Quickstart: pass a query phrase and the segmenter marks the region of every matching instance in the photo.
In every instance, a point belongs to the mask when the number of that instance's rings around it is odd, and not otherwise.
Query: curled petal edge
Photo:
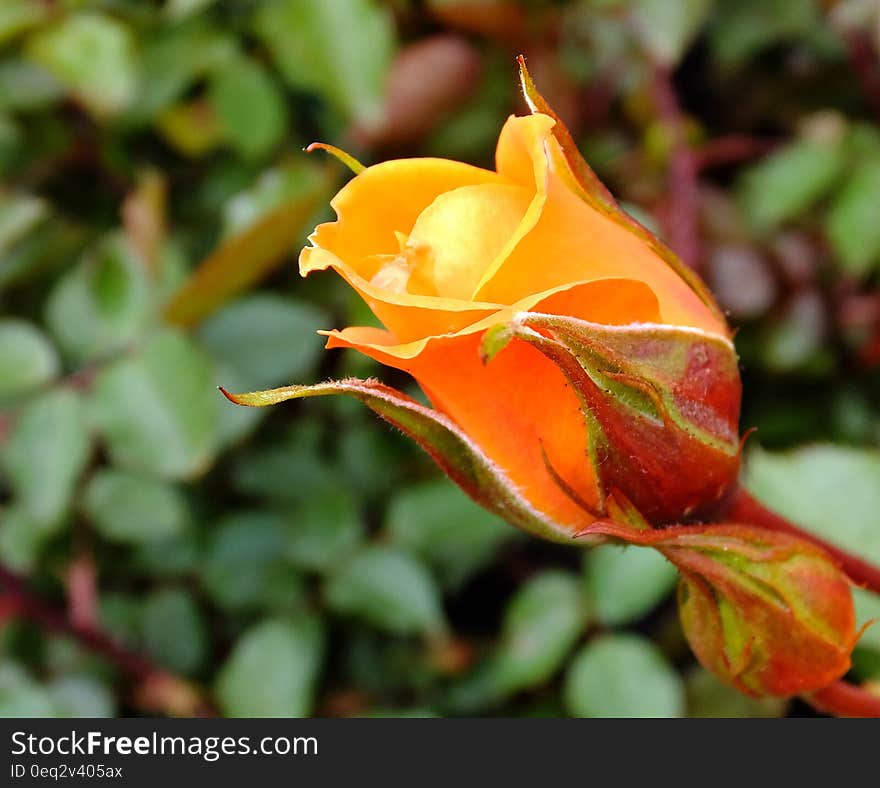
[[[519,55],[517,59],[523,94],[531,112],[548,115],[556,121],[551,133],[559,146],[564,162],[560,174],[569,176],[566,180],[571,188],[583,199],[594,208],[647,243],[656,254],[679,275],[719,321],[721,325],[726,325],[726,317],[708,288],[698,275],[677,256],[674,251],[649,230],[622,210],[611,194],[598,178],[580,153],[568,129],[538,90],[528,70],[523,56]]]

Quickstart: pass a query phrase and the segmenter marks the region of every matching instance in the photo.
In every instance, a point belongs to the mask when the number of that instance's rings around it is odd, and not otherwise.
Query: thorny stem
[[[122,646],[100,630],[69,619],[52,608],[32,593],[23,579],[0,564],[0,593],[10,604],[10,613],[33,621],[48,631],[72,637],[83,646],[107,659],[139,685],[136,692],[137,701],[144,710],[161,712],[173,716],[211,716],[212,712],[208,703],[189,682],[168,672],[141,655]]]

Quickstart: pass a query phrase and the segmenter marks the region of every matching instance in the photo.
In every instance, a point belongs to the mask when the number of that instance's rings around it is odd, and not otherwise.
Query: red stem
[[[0,564],[0,591],[3,599],[11,603],[9,613],[31,620],[47,630],[72,637],[85,647],[109,660],[123,672],[142,685],[140,695],[145,705],[154,710],[158,710],[178,716],[207,716],[211,714],[210,707],[196,692],[194,687],[184,680],[169,673],[143,656],[120,645],[102,631],[69,619],[49,606],[30,592],[25,580]]]
[[[844,681],[838,681],[810,695],[804,696],[804,700],[819,711],[825,713],[840,717],[861,718],[880,718],[880,696]]]
[[[0,585],[4,595],[12,600],[20,614],[35,621],[47,629],[57,633],[71,636],[93,651],[105,657],[126,673],[137,679],[145,679],[159,670],[143,657],[120,646],[101,631],[75,623],[53,609],[30,593],[23,579],[4,567],[0,566]]]
[[[844,550],[797,526],[781,516],[768,509],[753,497],[744,488],[739,487],[721,515],[724,521],[755,525],[766,529],[790,534],[812,542],[825,550],[838,564],[852,582],[875,593],[880,594],[880,569],[866,561]]]
[[[734,165],[760,157],[772,151],[777,145],[775,141],[744,135],[731,135],[710,140],[693,150],[693,155],[697,170],[701,171],[715,167]]]
[[[859,31],[850,32],[845,38],[851,65],[860,83],[863,92],[872,109],[876,119],[880,122],[880,70],[877,65],[877,58],[870,38],[866,33]]]
[[[673,250],[691,267],[697,269],[702,259],[702,246],[700,241],[699,220],[698,166],[695,156],[685,137],[684,117],[674,85],[670,70],[662,64],[655,64],[652,91],[658,114],[673,139],[668,169],[669,198],[670,202],[668,222],[669,242]]]

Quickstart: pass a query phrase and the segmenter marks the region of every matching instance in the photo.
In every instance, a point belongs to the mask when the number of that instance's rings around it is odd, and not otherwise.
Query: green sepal
[[[232,394],[221,387],[221,391],[232,403],[253,407],[262,407],[296,399],[338,394],[354,397],[419,444],[446,474],[477,503],[512,524],[534,535],[557,542],[571,543],[573,527],[554,522],[533,507],[497,465],[447,416],[420,403],[395,389],[375,380],[346,379],[307,386],[294,385],[270,390],[239,394]]]
[[[585,440],[599,486],[600,510],[604,513],[607,492],[617,489],[644,518],[655,525],[702,517],[720,503],[737,478],[740,460],[740,443],[737,426],[741,393],[736,354],[731,343],[724,337],[691,328],[644,323],[610,326],[562,316],[521,312],[512,322],[488,331],[483,342],[483,356],[489,361],[513,339],[528,342],[551,360],[568,379],[580,400],[585,418]]]

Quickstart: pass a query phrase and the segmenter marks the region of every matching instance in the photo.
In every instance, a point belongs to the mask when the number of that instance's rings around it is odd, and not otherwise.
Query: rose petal
[[[525,118],[513,118],[504,126],[496,155],[498,169],[501,174],[524,185],[534,184],[539,194],[546,189],[546,198],[536,224],[522,233],[522,238],[505,258],[497,258],[494,266],[486,271],[474,295],[475,300],[509,304],[533,292],[551,289],[566,282],[605,278],[613,276],[642,281],[654,290],[660,303],[660,320],[667,323],[701,328],[723,334],[724,327],[688,285],[636,234],[592,207],[570,189],[551,165],[552,160],[562,160],[561,152],[552,134],[554,123],[547,115],[536,114]],[[533,120],[528,126],[514,121]]]
[[[325,249],[363,275],[359,267],[363,259],[373,255],[396,253],[400,247],[394,232],[402,232],[408,235],[422,211],[439,195],[460,187],[485,183],[509,183],[496,173],[454,161],[431,158],[389,160],[370,167],[348,182],[331,201],[338,220],[319,225],[309,239],[314,247]],[[300,273],[304,276],[313,270],[312,249],[307,247],[300,255]]]
[[[643,283],[624,280],[605,280],[568,286],[532,297],[485,319],[457,335],[429,338],[402,345],[394,344],[394,335],[376,329],[352,328],[330,334],[327,347],[353,347],[387,365],[407,371],[414,376],[438,409],[448,414],[514,482],[533,505],[554,520],[573,526],[585,526],[595,518],[562,490],[545,465],[545,453],[557,475],[589,505],[597,501],[594,476],[587,458],[587,436],[579,403],[559,369],[527,344],[517,344],[485,366],[478,355],[482,330],[508,318],[517,311],[534,308],[603,322],[639,321],[657,319],[657,300]]]
[[[531,191],[521,186],[502,184],[482,184],[474,186],[461,187],[438,196],[418,217],[407,242],[407,247],[421,252],[427,248],[427,253],[419,256],[429,270],[413,272],[421,282],[430,282],[428,293],[453,298],[470,299],[483,273],[506,247],[523,220],[533,196]],[[410,286],[410,292],[419,292]]]
[[[306,259],[310,271],[332,268],[338,273],[356,290],[376,316],[394,336],[394,343],[407,343],[421,338],[459,331],[503,309],[503,305],[406,293],[396,293],[373,285],[361,276],[350,266],[325,249],[304,249],[301,258],[301,267]]]

